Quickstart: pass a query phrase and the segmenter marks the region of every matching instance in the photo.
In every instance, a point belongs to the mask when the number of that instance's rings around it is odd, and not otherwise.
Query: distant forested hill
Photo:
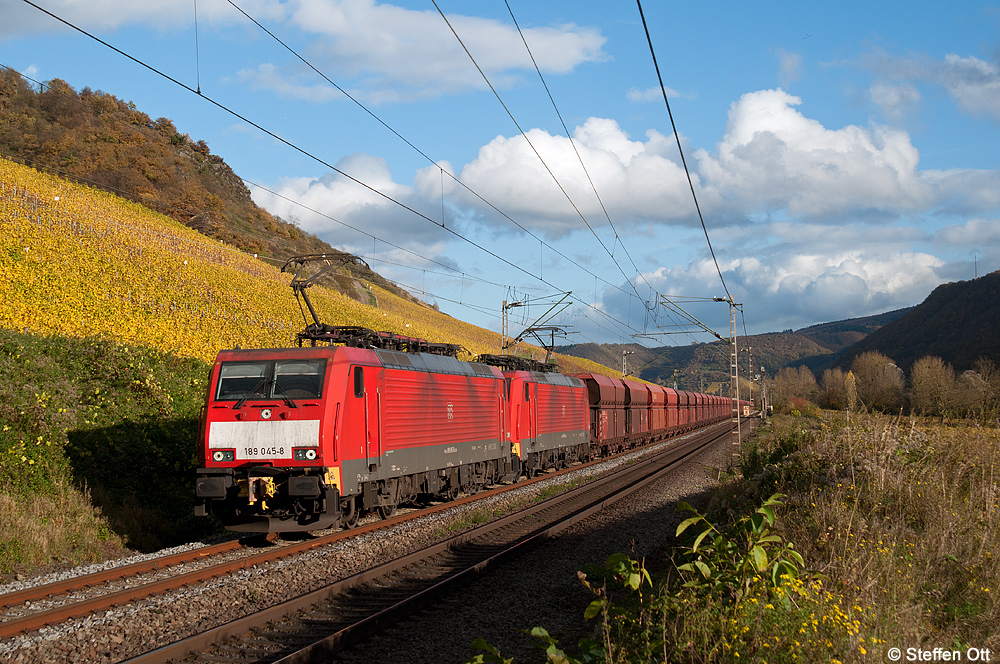
[[[621,367],[623,350],[633,351],[628,357],[629,373],[648,381],[671,386],[675,381],[682,389],[705,390],[715,383],[728,383],[730,358],[728,343],[717,342],[649,348],[636,344],[582,344],[557,347],[557,352],[592,360],[609,367]],[[817,373],[833,365],[841,352],[874,331],[906,314],[911,309],[901,309],[873,316],[821,324],[799,330],[753,335],[739,339],[741,353],[745,353],[747,347],[752,348],[755,370],[762,366],[772,375],[782,368],[805,365]],[[746,355],[741,355],[741,367],[747,359]]]
[[[916,360],[928,355],[938,356],[959,371],[970,369],[978,358],[986,357],[1000,365],[1000,275],[998,271],[973,280],[944,284],[938,287],[918,306],[869,317],[815,325],[800,330],[749,336],[740,340],[741,353],[746,346],[753,347],[755,369],[763,366],[771,376],[783,367],[808,366],[817,376],[833,365],[848,369],[856,356],[868,351],[880,351],[907,372]],[[676,379],[684,389],[695,389],[709,381],[728,381],[728,351],[725,342],[680,347],[646,348],[633,344],[625,346],[585,344],[557,348],[558,352],[596,360],[607,366],[621,366],[621,350],[633,350],[635,355],[629,355],[629,366],[643,379],[668,385]]]
[[[939,356],[958,371],[970,369],[978,358],[987,357],[1000,364],[1000,337],[997,326],[1000,321],[1000,272],[994,272],[977,279],[945,284],[938,287],[924,301],[905,315],[873,332],[843,353],[837,364],[848,368],[856,356],[867,351],[878,351],[890,358],[907,373],[915,361],[926,355]]]

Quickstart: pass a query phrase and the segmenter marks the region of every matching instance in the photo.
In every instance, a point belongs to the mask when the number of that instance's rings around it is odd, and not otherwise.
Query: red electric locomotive
[[[521,472],[506,435],[504,377],[497,368],[440,355],[330,346],[313,348],[221,351],[213,368],[201,435],[203,456],[196,483],[196,514],[217,513],[229,529],[250,532],[315,530],[333,525],[353,526],[361,512],[376,510],[385,518],[399,505],[425,495],[453,496]]]
[[[589,413],[587,386],[578,378],[557,373],[543,373],[521,370],[504,372],[509,418],[508,438],[511,443],[513,453],[519,460],[526,474],[530,475],[547,468],[567,467],[577,461],[582,461],[590,456]]]
[[[589,411],[586,385],[579,379],[561,374],[516,370],[503,372],[498,368],[445,355],[332,345],[306,348],[220,351],[213,369],[201,430],[201,462],[196,481],[196,514],[217,513],[229,529],[242,532],[309,531],[337,525],[352,527],[363,512],[377,512],[386,519],[398,505],[431,498],[448,499],[492,484],[587,459],[590,454]],[[422,342],[392,335],[394,347]],[[384,337],[366,330],[368,341]]]

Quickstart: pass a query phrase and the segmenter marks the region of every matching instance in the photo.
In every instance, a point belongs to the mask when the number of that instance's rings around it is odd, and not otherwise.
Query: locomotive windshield
[[[218,384],[215,397],[217,401],[238,401],[276,399],[312,399],[321,397],[326,365],[326,359],[296,359],[292,360],[247,361],[223,362],[220,369]]]

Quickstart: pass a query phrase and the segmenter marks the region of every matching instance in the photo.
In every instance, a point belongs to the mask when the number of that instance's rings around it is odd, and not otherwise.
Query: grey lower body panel
[[[534,453],[584,445],[589,445],[590,437],[589,431],[584,429],[570,431],[542,434],[535,438],[523,440],[521,446],[521,455],[524,459],[530,453]]]
[[[500,461],[510,458],[510,445],[497,439],[456,443],[450,442],[440,445],[388,450],[380,457],[366,459],[344,460],[341,465],[345,494],[359,491],[362,483],[371,481],[391,479],[422,473],[435,472],[493,460]]]

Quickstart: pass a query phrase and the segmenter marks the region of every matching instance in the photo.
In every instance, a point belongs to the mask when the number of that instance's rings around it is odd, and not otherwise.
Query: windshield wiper
[[[242,398],[241,398],[234,404],[233,409],[241,409],[245,402],[261,388],[265,386],[268,382],[266,377],[264,377],[252,388],[246,392]]]
[[[275,394],[274,396],[279,396],[289,408],[298,408],[297,404],[289,397],[288,397],[280,387],[276,377],[274,382]]]

